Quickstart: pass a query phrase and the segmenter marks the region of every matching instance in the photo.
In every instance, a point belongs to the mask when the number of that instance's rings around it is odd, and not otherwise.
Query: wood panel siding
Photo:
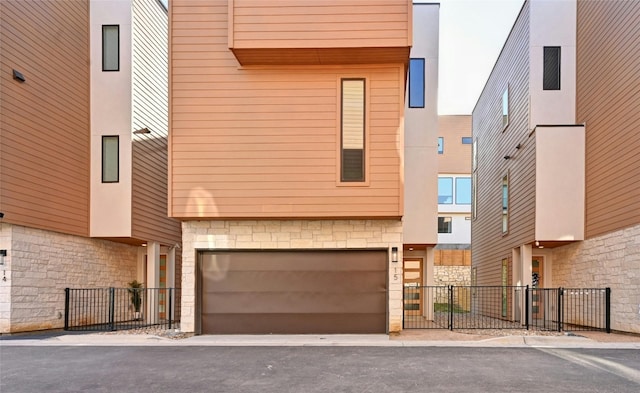
[[[170,4],[171,37],[170,90],[171,104],[170,165],[170,213],[172,217],[189,218],[397,217],[401,216],[401,120],[404,104],[404,64],[358,66],[283,66],[238,68],[237,62],[227,45],[227,2],[223,0],[205,3],[177,0]],[[367,185],[339,185],[340,103],[340,78],[366,78],[367,91],[366,136]]]
[[[149,134],[133,134],[132,159],[132,238],[157,241],[163,244],[173,245],[181,242],[181,231],[180,222],[168,217],[167,207],[168,125],[168,14],[160,3],[143,0],[133,0],[133,38],[132,87],[133,91],[132,102],[132,121],[134,130],[149,129]]]
[[[577,61],[577,123],[586,123],[586,237],[590,238],[627,227],[640,224],[640,161],[637,157],[640,146],[640,97],[638,93],[640,89],[640,34],[638,28],[640,24],[640,3],[631,1],[605,2],[578,1]]]
[[[89,31],[88,1],[27,1],[3,0],[0,5],[0,210],[5,214],[3,222],[84,236],[88,236],[89,210]],[[20,71],[26,79],[22,84],[12,78],[12,69]]]
[[[514,25],[473,112],[473,137],[477,139],[477,216],[472,222],[473,266],[477,267],[478,285],[501,285],[501,259],[511,257],[511,249],[534,240],[535,195],[535,138],[529,136],[528,118],[529,60],[529,3],[525,3]],[[502,178],[508,174],[509,180],[509,230],[505,235],[502,231]],[[503,131],[502,114],[502,96],[507,86],[509,90],[509,124]],[[503,159],[507,155],[512,157],[507,160]],[[516,150],[518,143],[522,148]]]
[[[438,154],[438,172],[450,174],[467,174],[471,173],[471,154],[472,144],[462,144],[462,137],[471,137],[472,133],[472,128],[471,123],[472,117],[469,115],[448,115],[446,116],[438,116],[438,124],[439,136],[444,138],[444,147],[443,154]]]
[[[363,63],[406,62],[411,44],[412,2],[407,0],[280,0],[267,2],[259,0],[229,0],[229,29],[228,44],[242,65],[257,64],[341,64],[359,62]]]

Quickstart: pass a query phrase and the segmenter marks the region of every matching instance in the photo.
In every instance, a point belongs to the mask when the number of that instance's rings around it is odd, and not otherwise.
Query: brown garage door
[[[200,302],[201,333],[206,334],[259,334],[278,333],[282,334],[373,333],[384,333],[386,329],[386,283],[387,251],[300,251],[200,252]]]

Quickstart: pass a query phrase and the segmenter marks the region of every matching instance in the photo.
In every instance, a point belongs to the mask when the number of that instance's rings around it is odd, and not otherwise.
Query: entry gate
[[[408,286],[404,288],[403,300],[404,308],[403,329],[530,329],[557,331],[597,330],[610,332],[610,288],[531,288],[527,286]]]

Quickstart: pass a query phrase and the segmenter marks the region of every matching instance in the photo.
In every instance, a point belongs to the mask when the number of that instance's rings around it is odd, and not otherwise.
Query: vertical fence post
[[[168,316],[167,314],[168,320],[168,325],[169,331],[172,327],[172,300],[173,288],[170,288],[166,291],[168,291]]]
[[[453,304],[454,299],[453,292],[453,286],[449,284],[448,288],[449,294],[449,303],[448,307],[449,315],[449,330],[453,330],[454,329],[453,322]]]
[[[111,287],[109,289],[109,327],[111,331],[114,331],[115,329],[115,288]]]
[[[525,292],[525,321],[526,329],[529,330],[529,304],[531,293],[530,295],[529,286],[530,285],[526,285]]]
[[[561,332],[563,329],[563,319],[562,321],[563,313],[562,314],[563,306],[563,289],[561,286],[559,289],[558,287],[557,302],[557,310],[558,332]]]
[[[70,290],[69,288],[65,288],[65,304],[64,325],[64,329],[66,332],[69,328],[69,311],[70,295]]]
[[[606,331],[607,333],[611,333],[611,315],[610,311],[611,307],[611,289],[612,288],[608,287],[605,290],[605,325]]]

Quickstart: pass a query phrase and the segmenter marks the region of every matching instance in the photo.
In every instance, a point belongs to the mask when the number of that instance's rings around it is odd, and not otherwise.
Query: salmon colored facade
[[[0,192],[0,243],[3,277],[0,283],[0,333],[47,329],[64,327],[65,288],[124,287],[135,278],[149,287],[158,287],[160,274],[155,262],[165,255],[168,262],[167,287],[174,287],[176,264],[179,275],[180,222],[166,215],[167,161],[167,11],[160,3],[140,0],[122,1],[9,1],[0,2]],[[113,164],[118,177],[112,182],[103,177],[103,136],[117,141]],[[105,26],[116,32],[116,50],[109,52],[115,67],[105,71],[103,37]],[[151,134],[133,134],[144,126],[152,130]]]
[[[550,4],[544,1],[530,0],[525,2],[473,112],[474,155],[472,170],[474,180],[473,263],[479,285],[540,285],[547,288],[611,288],[611,329],[640,333],[637,315],[640,287],[636,272],[640,270],[640,253],[636,244],[640,231],[638,181],[640,177],[640,168],[634,156],[640,147],[635,125],[638,121],[638,78],[637,73],[639,32],[635,27],[640,20],[640,4],[633,2],[604,2],[572,1]]]
[[[402,280],[403,216],[407,216],[405,188],[405,97],[409,54],[413,39],[413,5],[407,0],[322,0],[313,2],[285,0],[270,2],[248,0],[170,1],[170,105],[169,216],[183,220],[184,242],[182,329],[202,333],[227,332],[228,320],[242,320],[242,310],[221,312],[225,292],[220,285],[242,297],[262,292],[270,312],[248,311],[252,321],[263,321],[263,325],[246,327],[242,332],[281,332],[276,319],[316,318],[321,314],[337,322],[313,325],[302,332],[393,331],[402,329]],[[332,308],[317,302],[301,303],[299,296],[279,289],[256,289],[256,279],[238,278],[238,274],[248,274],[243,263],[281,271],[274,283],[298,269],[283,262],[270,266],[269,250],[319,261],[325,258],[340,258],[324,265],[310,265],[309,269],[344,269],[356,283],[362,267],[355,262],[358,249],[380,252],[387,263],[371,272],[385,288],[372,285],[370,294],[384,289],[383,302],[362,302],[363,320],[382,321],[382,325],[356,327],[346,320],[358,317],[340,306]],[[413,237],[424,246],[435,241],[424,234]],[[437,41],[437,11],[435,7],[436,35],[428,39]],[[209,280],[228,276],[228,280],[215,283]]]

